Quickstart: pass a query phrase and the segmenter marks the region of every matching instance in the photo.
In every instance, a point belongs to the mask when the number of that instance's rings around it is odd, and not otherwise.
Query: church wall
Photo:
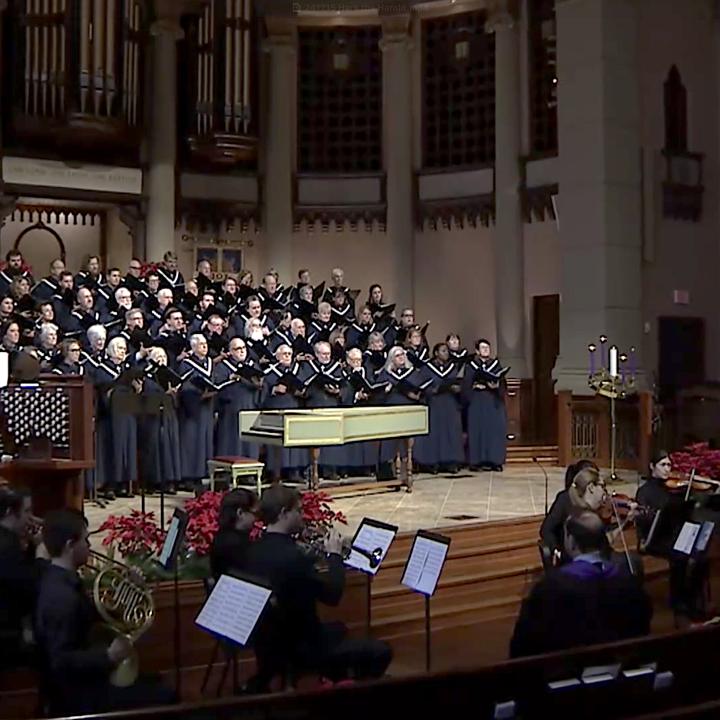
[[[121,222],[117,209],[114,208],[107,212],[107,226],[106,230],[107,240],[107,268],[116,267],[120,268],[121,272],[125,274],[129,265],[132,255],[132,239],[127,225]]]
[[[718,232],[718,117],[716,35],[710,3],[696,2],[679,3],[674,0],[641,0],[640,7],[639,76],[641,134],[645,152],[651,153],[645,170],[654,174],[653,193],[644,197],[650,217],[646,219],[645,257],[643,273],[643,314],[647,332],[644,338],[644,356],[647,370],[656,369],[658,352],[657,317],[662,316],[689,316],[706,318],[706,376],[711,379],[720,379],[720,321],[717,310]],[[705,188],[702,220],[697,223],[663,219],[662,214],[662,179],[665,163],[659,152],[664,144],[663,84],[673,63],[678,66],[688,97],[688,150],[704,154],[703,176]],[[686,305],[673,304],[673,290],[689,290],[690,302]]]

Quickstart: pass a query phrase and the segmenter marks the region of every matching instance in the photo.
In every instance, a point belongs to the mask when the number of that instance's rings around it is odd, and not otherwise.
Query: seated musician
[[[31,498],[27,492],[2,485],[0,489],[0,648],[0,669],[15,667],[31,662],[33,652],[30,642],[30,621],[35,603],[37,591],[37,583],[41,570],[40,564],[34,561],[37,544],[34,537],[28,537],[29,521],[31,517]],[[22,546],[27,539],[27,550]]]
[[[349,678],[365,679],[378,678],[384,674],[393,654],[386,643],[368,638],[356,639],[347,637],[347,629],[342,623],[322,623],[318,617],[317,602],[337,606],[344,590],[345,571],[341,555],[342,544],[339,535],[333,533],[326,539],[327,572],[319,572],[314,565],[314,560],[299,548],[293,536],[302,530],[303,520],[300,495],[294,490],[282,485],[274,485],[266,490],[260,501],[259,514],[267,528],[262,538],[250,546],[246,568],[247,575],[266,579],[274,591],[277,603],[265,620],[261,619],[255,647],[260,675],[269,683],[276,671],[290,663],[298,669],[319,672],[334,682]]]
[[[586,459],[582,459],[567,468],[564,481],[564,489],[557,494],[540,527],[540,537],[542,544],[549,554],[553,565],[560,564],[564,539],[564,524],[573,507],[569,492],[575,478],[579,472],[587,468],[599,469],[595,463]]]
[[[667,559],[670,567],[669,600],[670,606],[678,617],[699,620],[704,619],[704,593],[709,571],[708,562],[705,558],[692,559],[675,552],[672,549],[685,521],[689,520],[690,506],[685,501],[685,488],[680,492],[672,493],[665,484],[672,472],[672,464],[668,453],[663,450],[654,454],[650,463],[650,475],[637,491],[636,498],[638,502],[661,512],[652,538],[648,538],[654,517],[648,516],[638,521],[638,532],[645,551],[649,554]]]
[[[217,580],[222,574],[231,574],[244,571],[247,555],[250,545],[250,532],[256,521],[255,513],[258,501],[257,495],[253,491],[243,488],[236,488],[225,495],[222,500],[219,511],[218,523],[219,529],[213,540],[210,556],[212,575]]]
[[[79,715],[173,703],[175,694],[149,679],[141,678],[131,687],[116,687],[110,684],[110,673],[131,651],[131,644],[119,636],[108,645],[92,646],[90,642],[91,629],[100,620],[95,607],[85,592],[78,571],[88,560],[90,547],[86,520],[80,512],[72,510],[55,510],[45,515],[42,537],[51,561],[42,576],[36,610],[35,629],[51,714]]]
[[[601,643],[607,643],[649,634],[652,614],[652,605],[638,578],[623,572],[609,558],[609,547],[603,523],[595,512],[585,511],[569,517],[565,522],[564,549],[571,561],[545,574],[523,602],[510,645],[510,657],[528,656]]]

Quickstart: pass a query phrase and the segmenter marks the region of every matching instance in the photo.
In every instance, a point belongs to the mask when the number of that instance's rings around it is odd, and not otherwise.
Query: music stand
[[[384,558],[398,531],[398,527],[387,523],[365,517],[361,522],[352,540],[350,548],[345,559],[345,564],[363,572],[368,575],[367,606],[367,633],[370,634],[371,624],[372,580],[379,569],[381,563]]]
[[[173,513],[163,547],[157,560],[164,570],[169,571],[172,567],[174,578],[174,650],[176,691],[179,699],[181,695],[181,632],[178,567],[178,557],[180,549],[184,541],[189,519],[186,511],[176,507]]]
[[[412,590],[424,596],[425,602],[426,660],[426,672],[431,670],[431,653],[430,600],[436,589],[448,552],[451,538],[422,530],[418,530],[414,539],[412,548],[407,560],[401,583]]]

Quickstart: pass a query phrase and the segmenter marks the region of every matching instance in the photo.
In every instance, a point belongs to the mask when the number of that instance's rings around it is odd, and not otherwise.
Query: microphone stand
[[[549,480],[548,475],[545,469],[536,456],[531,460],[540,467],[544,475],[544,489],[545,493],[544,498],[544,513],[546,517],[548,513],[548,490]]]

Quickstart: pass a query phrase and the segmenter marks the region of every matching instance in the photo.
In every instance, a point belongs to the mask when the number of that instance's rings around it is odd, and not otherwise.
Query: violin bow
[[[615,519],[618,525],[618,529],[620,533],[623,549],[630,573],[634,576],[635,575],[635,571],[631,561],[622,522],[621,522],[614,498],[610,496],[611,505]]]

